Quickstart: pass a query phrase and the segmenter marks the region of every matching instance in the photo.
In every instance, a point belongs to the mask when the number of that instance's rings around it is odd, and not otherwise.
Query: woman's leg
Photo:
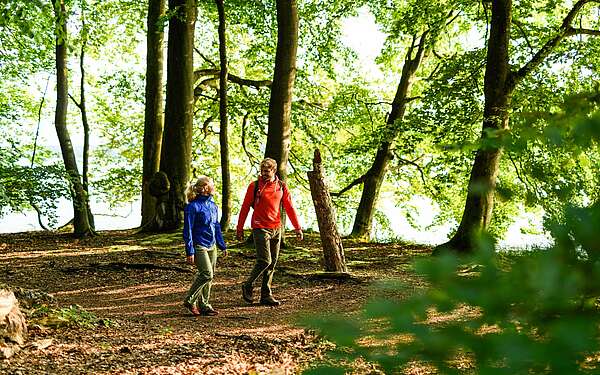
[[[205,309],[213,309],[209,302],[210,295],[212,284],[212,276],[211,280],[204,284],[201,290],[199,307]],[[216,264],[218,252],[216,247],[214,246],[208,251],[209,259],[211,265],[211,269],[213,277],[216,269]]]
[[[193,283],[188,292],[185,302],[191,304],[189,305],[203,307],[198,302],[202,290],[206,283],[212,281],[213,275],[213,270],[207,248],[198,247],[194,257],[197,270],[197,274]]]

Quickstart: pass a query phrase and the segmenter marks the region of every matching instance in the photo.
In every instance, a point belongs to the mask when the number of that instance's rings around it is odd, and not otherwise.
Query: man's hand
[[[303,233],[301,229],[297,229],[299,230],[295,230],[296,236],[296,238],[300,241],[304,240],[303,239]]]
[[[225,257],[229,254],[228,253],[227,249],[223,249],[225,250],[222,250],[222,256]]]
[[[242,241],[244,238],[244,234],[243,230],[237,230],[236,233],[236,238],[238,241]]]
[[[189,264],[195,265],[194,264],[195,257],[192,253],[192,255],[188,255],[186,259],[186,262]]]

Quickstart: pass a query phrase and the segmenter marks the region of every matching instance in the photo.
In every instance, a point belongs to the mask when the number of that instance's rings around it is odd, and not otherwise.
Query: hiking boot
[[[252,285],[249,285],[245,283],[242,283],[242,296],[245,301],[249,303],[253,303],[253,289]]]
[[[201,315],[201,311],[198,308],[187,301],[185,301],[184,300],[183,305],[191,314],[195,316],[199,316]]]
[[[271,296],[272,297],[267,297],[261,298],[260,303],[260,305],[270,306],[274,307],[282,305],[281,304],[281,302],[275,299]]]
[[[218,315],[218,312],[211,307],[206,307],[208,308],[203,308],[200,310],[200,314],[203,316],[214,316]]]

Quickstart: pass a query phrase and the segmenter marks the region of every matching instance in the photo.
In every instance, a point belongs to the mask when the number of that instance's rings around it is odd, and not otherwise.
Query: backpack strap
[[[285,194],[285,192],[287,188],[287,184],[286,186],[285,182],[280,179],[278,179],[279,184],[283,194],[284,192]]]
[[[253,199],[251,203],[251,206],[253,209],[256,201],[257,195],[257,193],[259,189],[259,181],[258,179],[254,182]]]

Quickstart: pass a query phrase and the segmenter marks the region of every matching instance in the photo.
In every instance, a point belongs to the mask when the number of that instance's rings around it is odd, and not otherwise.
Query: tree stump
[[[27,334],[27,329],[26,320],[24,314],[20,311],[18,302],[13,292],[6,287],[0,286],[0,359],[9,358],[21,348],[25,342]]]
[[[313,171],[307,172],[313,202],[315,209],[323,248],[325,271],[346,273],[347,271],[342,243],[337,227],[335,219],[335,215],[330,194],[328,189],[324,181],[322,161],[319,150],[317,148],[314,153],[313,166]]]

